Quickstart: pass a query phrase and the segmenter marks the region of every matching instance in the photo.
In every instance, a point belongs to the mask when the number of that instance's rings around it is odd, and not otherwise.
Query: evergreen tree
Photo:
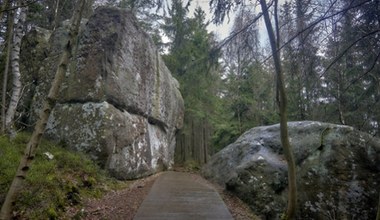
[[[320,57],[317,55],[318,51],[318,34],[319,26],[304,31],[310,24],[314,15],[315,8],[313,7],[310,0],[307,1],[295,0],[284,3],[280,20],[282,28],[281,33],[283,37],[282,42],[285,46],[283,50],[283,60],[284,72],[288,86],[289,96],[289,118],[292,120],[315,120],[316,118],[314,111],[318,102],[318,97],[321,85],[318,73],[318,69],[320,69]],[[296,36],[293,41],[289,42],[288,41]]]
[[[224,82],[225,86],[222,102],[225,107],[223,120],[219,121],[216,127],[214,137],[215,145],[219,148],[224,147],[234,141],[245,131],[255,126],[270,124],[276,121],[276,111],[273,104],[270,100],[274,100],[273,81],[273,77],[266,71],[261,63],[261,57],[258,31],[256,25],[250,25],[251,19],[255,16],[253,12],[245,7],[239,9],[234,22],[231,34],[238,33],[234,38],[229,41],[224,50],[223,62],[225,66],[224,74],[225,78]]]
[[[348,10],[339,18],[333,18],[330,20],[331,28],[331,32],[327,46],[326,56],[325,89],[326,97],[329,97],[329,101],[326,105],[326,109],[329,121],[353,126],[361,130],[369,132],[375,135],[379,134],[379,110],[380,105],[379,80],[380,78],[378,73],[380,68],[378,61],[380,56],[379,37],[379,15],[380,11],[376,2],[369,2],[358,7]],[[336,6],[335,11],[343,10],[352,6],[351,1],[342,0]]]
[[[28,25],[41,27],[50,30],[54,30],[61,25],[63,21],[70,19],[75,9],[76,4],[79,0],[46,0],[42,1],[33,1],[33,4],[28,4],[29,8],[27,21]],[[83,18],[88,18],[92,14],[93,10],[92,6],[95,0],[88,0],[86,3],[83,14]]]
[[[185,123],[177,142],[177,153],[181,162],[192,159],[200,163],[206,162],[211,140],[211,132],[215,115],[216,104],[218,99],[218,81],[219,77],[216,70],[218,69],[218,55],[213,53],[212,49],[215,42],[213,35],[209,33],[206,28],[205,13],[199,6],[195,11],[193,18],[187,17],[188,10],[181,0],[173,0],[171,9],[169,10],[170,16],[166,21],[164,28],[165,32],[171,41],[170,53],[164,56],[166,64],[173,74],[179,81],[181,85],[181,92],[185,102]]]

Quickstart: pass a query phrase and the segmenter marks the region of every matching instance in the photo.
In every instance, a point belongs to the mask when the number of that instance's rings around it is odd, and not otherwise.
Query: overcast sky
[[[231,12],[229,22],[227,18],[225,20],[223,24],[217,26],[212,23],[208,26],[208,30],[213,32],[217,35],[218,39],[218,40],[222,40],[228,36],[231,30],[234,19],[234,13],[232,13]],[[206,19],[210,21],[211,21],[212,17],[212,12],[210,12],[209,1],[210,0],[193,0],[190,9],[189,15],[192,16],[196,7],[199,6],[206,12]],[[267,38],[267,36],[265,26],[262,20],[260,20],[258,25],[259,29],[260,39],[262,45],[266,44]],[[260,10],[260,8],[257,9]]]
[[[225,24],[219,25],[217,26],[212,23],[208,26],[209,31],[213,31],[218,37],[219,40],[223,39],[228,36],[229,33],[231,28],[233,19],[232,18],[228,24],[226,20],[224,23]],[[199,6],[206,12],[206,19],[209,21],[211,21],[212,17],[212,13],[210,12],[209,1],[210,0],[193,0],[191,4],[190,9],[189,15],[192,16],[196,7]]]

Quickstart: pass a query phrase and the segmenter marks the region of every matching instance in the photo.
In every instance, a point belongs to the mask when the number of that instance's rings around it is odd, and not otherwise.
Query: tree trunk
[[[53,25],[52,30],[54,31],[58,25],[58,11],[60,2],[61,1],[57,0],[56,1],[54,12],[53,24],[51,25]]]
[[[198,132],[197,136],[198,142],[199,142],[197,148],[198,146],[198,153],[199,155],[198,162],[201,166],[203,163],[204,152],[203,148],[204,150],[204,146],[203,131],[202,133],[203,129],[203,124],[202,120],[198,122],[198,127],[197,132]]]
[[[296,25],[296,29],[297,33],[301,33],[297,36],[298,42],[298,49],[297,47],[298,52],[297,61],[298,63],[296,73],[298,76],[298,87],[299,101],[298,105],[300,116],[296,118],[298,118],[301,120],[305,120],[307,113],[306,115],[307,108],[305,108],[306,104],[307,101],[303,100],[305,95],[303,90],[306,89],[306,94],[309,88],[305,85],[305,83],[307,79],[305,68],[305,43],[304,45],[305,38],[305,34],[302,30],[306,29],[305,28],[305,13],[302,9],[303,4],[304,6],[303,0],[297,0],[296,3],[296,18],[297,20]]]
[[[343,78],[341,75],[342,74],[339,74],[338,91],[337,90],[338,94],[338,106],[339,120],[342,125],[346,125],[345,119],[343,111],[343,98],[341,88],[344,86],[341,86]]]
[[[274,62],[276,75],[276,79],[278,95],[278,104],[280,115],[280,123],[281,141],[285,156],[287,161],[288,167],[288,204],[285,219],[294,219],[295,215],[296,207],[297,192],[296,181],[296,168],[292,150],[292,148],[289,142],[287,122],[287,98],[281,64],[280,55],[278,44],[278,40],[276,44],[276,37],[273,30],[272,24],[270,19],[267,5],[265,0],[260,0],[260,2],[262,9],[270,43],[272,51],[272,55]],[[277,39],[279,39],[279,34],[278,27],[276,24]],[[277,3],[275,0],[275,7]]]
[[[10,102],[7,111],[5,121],[6,130],[10,133],[13,128],[15,114],[16,110],[21,94],[22,85],[21,84],[21,78],[19,65],[20,55],[21,42],[23,35],[23,29],[26,17],[27,8],[26,6],[21,8],[21,13],[20,11],[18,22],[17,22],[14,34],[13,46],[11,54],[11,60],[13,80],[12,93]],[[23,1],[21,0],[17,3],[21,6]]]
[[[72,49],[76,41],[78,33],[82,13],[86,0],[80,0],[73,15],[70,30],[69,37],[62,55],[53,81],[49,93],[34,129],[32,136],[27,145],[23,156],[21,159],[20,163],[1,209],[0,216],[0,220],[10,219],[12,210],[12,206],[19,191],[23,181],[26,177],[28,171],[35,156],[36,150],[43,134],[50,114],[56,103],[60,87],[65,75],[70,58],[72,54]]]
[[[207,134],[208,135],[207,131],[208,125],[204,124],[203,128],[203,132],[204,146],[204,151],[203,155],[204,153],[204,158],[203,163],[205,164],[207,163],[208,155],[208,138]]]
[[[379,192],[379,197],[377,211],[376,220],[380,220],[380,194]]]
[[[189,140],[188,135],[185,134],[187,133],[183,133],[183,139],[185,151],[184,153],[184,157],[182,162],[185,162],[189,156],[190,155],[190,151],[189,148],[190,150],[189,143],[190,143]]]
[[[194,159],[196,153],[195,148],[195,132],[194,123],[194,119],[195,118],[191,117],[191,136],[190,134],[191,140],[191,146],[190,144],[191,150],[191,154],[190,158]]]
[[[1,114],[2,118],[2,130],[1,128],[3,135],[6,131],[6,110],[7,90],[8,81],[9,67],[9,63],[11,51],[13,33],[14,19],[14,15],[12,11],[8,11],[8,22],[7,35],[6,46],[7,44],[6,50],[5,67],[3,75],[3,79],[2,98],[2,110]]]

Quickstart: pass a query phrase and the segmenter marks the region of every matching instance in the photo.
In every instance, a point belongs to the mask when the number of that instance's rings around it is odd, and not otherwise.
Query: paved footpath
[[[220,196],[215,190],[195,179],[196,177],[190,174],[179,172],[165,172],[159,176],[152,187],[150,192],[141,205],[134,219],[135,220],[216,220],[234,220]]]

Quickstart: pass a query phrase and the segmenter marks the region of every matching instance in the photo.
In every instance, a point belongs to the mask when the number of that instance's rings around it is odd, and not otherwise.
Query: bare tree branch
[[[336,0],[335,0],[333,4],[331,4],[328,10],[319,18],[314,21],[309,25],[305,28],[301,30],[292,37],[280,47],[279,47],[278,51],[282,49],[289,44],[294,40],[300,35],[306,31],[314,27],[323,21],[341,14],[342,13],[347,13],[347,11],[357,8],[369,2],[371,2],[371,0],[367,0],[358,4],[354,5],[352,5],[355,0],[352,0],[349,5],[349,6],[332,14],[327,16],[328,12],[330,12],[330,11],[335,3],[336,3]],[[262,63],[264,63],[271,59],[271,55],[268,56],[268,57],[264,59]]]
[[[261,18],[263,14],[261,13],[259,13],[252,21],[236,32],[233,33],[227,37],[218,45],[212,50],[214,50],[218,51],[219,50],[226,45],[237,36],[246,30],[255,23]]]
[[[6,12],[16,10],[20,8],[27,7],[30,5],[31,5],[37,2],[42,1],[40,0],[35,0],[31,1],[27,1],[22,4],[20,4],[20,5],[5,9],[2,9],[0,12],[0,14]]]
[[[376,57],[371,66],[367,71],[363,73],[357,78],[351,81],[351,83],[342,91],[345,92],[350,88],[350,87],[356,83],[365,76],[373,70],[376,65],[376,64],[380,57],[380,52],[379,52]],[[378,31],[380,31],[379,29]]]
[[[347,47],[337,56],[335,58],[327,67],[324,72],[320,75],[320,78],[324,76],[325,75],[327,71],[329,71],[332,66],[339,60],[354,46],[360,41],[372,35],[378,33],[376,32],[380,32],[380,29],[373,31],[366,34],[362,36],[356,40],[354,41]]]

